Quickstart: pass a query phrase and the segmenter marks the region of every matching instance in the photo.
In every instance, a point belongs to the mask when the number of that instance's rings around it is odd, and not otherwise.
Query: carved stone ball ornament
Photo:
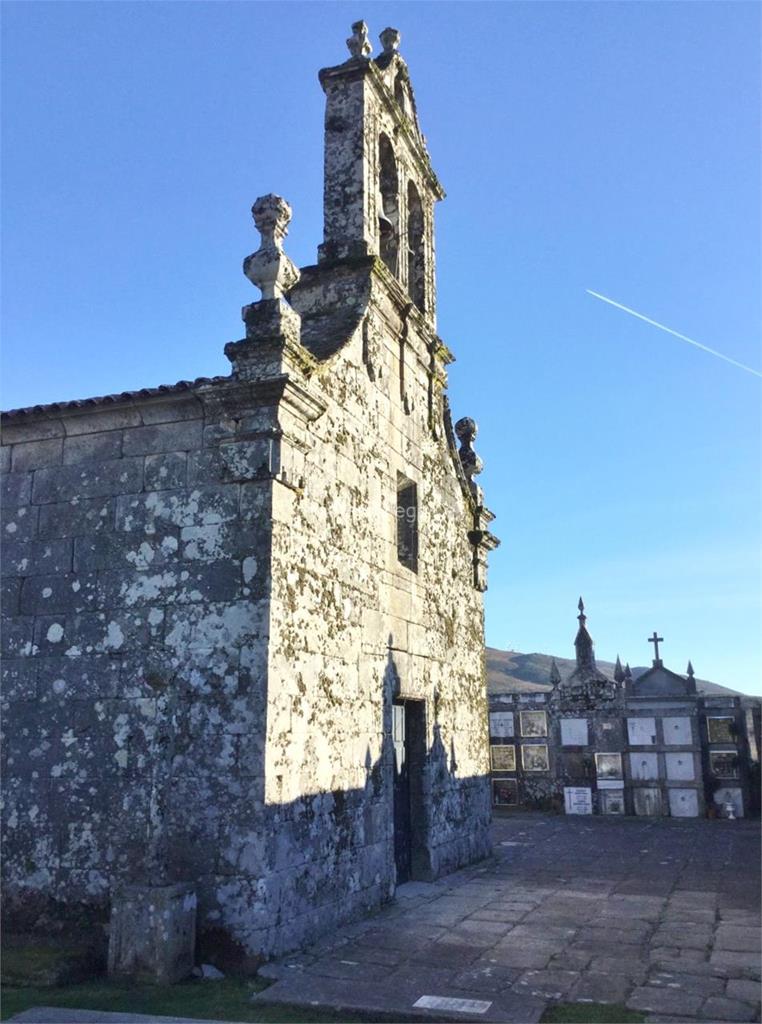
[[[262,298],[266,300],[280,298],[298,282],[301,273],[283,250],[283,242],[292,214],[289,204],[280,196],[269,194],[257,199],[252,208],[252,215],[257,229],[262,236],[259,249],[244,260],[243,271],[246,277],[262,291]]]
[[[464,417],[457,421],[454,428],[456,435],[460,441],[459,455],[463,470],[470,484],[476,486],[472,478],[483,471],[483,462],[473,448],[473,443],[478,431],[478,427],[475,421],[469,417]]]

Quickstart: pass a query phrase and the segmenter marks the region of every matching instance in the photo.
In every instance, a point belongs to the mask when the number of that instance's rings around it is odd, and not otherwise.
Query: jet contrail
[[[758,377],[762,377],[762,372],[749,367],[686,336],[617,302],[590,289],[586,289],[587,293],[639,319],[687,342],[694,346],[719,358]]]

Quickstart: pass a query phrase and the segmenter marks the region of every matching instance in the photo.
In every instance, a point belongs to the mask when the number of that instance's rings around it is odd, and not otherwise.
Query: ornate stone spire
[[[696,691],[695,673],[691,662],[689,659],[686,672],[688,684],[688,693],[695,693]]]
[[[628,662],[625,664],[624,675],[625,680],[628,684],[632,682],[632,673]]]
[[[261,235],[261,243],[259,249],[244,260],[243,273],[253,284],[261,289],[263,300],[280,298],[296,284],[300,276],[300,272],[283,250],[283,242],[292,214],[289,204],[280,196],[269,194],[257,199],[252,207],[252,215],[257,229]]]
[[[461,443],[459,450],[460,461],[470,489],[473,495],[480,504],[482,503],[482,491],[473,478],[483,471],[483,462],[473,448],[473,443],[478,431],[478,426],[474,420],[469,417],[464,417],[457,421],[454,428],[457,436]]]
[[[578,616],[579,626],[577,635],[575,639],[576,659],[578,669],[584,668],[594,670],[596,669],[593,648],[593,642],[589,633],[586,628],[586,617],[584,613],[584,604],[581,596],[578,603],[579,614]]]
[[[364,21],[360,20],[351,25],[353,35],[346,40],[346,44],[350,52],[352,58],[368,59],[372,51],[372,45],[369,40],[368,35],[368,26]]]
[[[617,655],[614,673],[614,678],[618,683],[622,683],[625,679],[625,673],[622,667],[619,655]]]
[[[551,661],[550,675],[549,677],[551,685],[555,688],[561,683],[561,676],[554,658]]]

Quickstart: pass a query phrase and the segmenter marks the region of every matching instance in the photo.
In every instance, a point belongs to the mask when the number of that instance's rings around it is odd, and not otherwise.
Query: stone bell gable
[[[4,538],[11,538],[4,606],[7,663],[6,896],[27,924],[70,913],[73,904],[102,919],[126,882],[156,894],[156,905],[194,890],[201,943],[218,944],[222,933],[249,954],[266,955],[296,947],[337,922],[388,900],[401,880],[430,880],[488,852],[490,808],[483,618],[487,553],[497,545],[480,486],[475,421],[465,416],[452,426],[445,394],[451,354],[435,330],[433,204],[442,194],[426,153],[397,32],[382,32],[383,54],[372,61],[364,24],[354,25],[348,61],[320,73],[326,96],[325,234],[316,265],[298,269],[285,252],[291,208],[281,196],[261,196],[252,209],[259,245],[244,262],[244,273],[262,295],[243,308],[244,337],[225,345],[231,375],[103,398],[20,410],[4,415],[7,462]]]

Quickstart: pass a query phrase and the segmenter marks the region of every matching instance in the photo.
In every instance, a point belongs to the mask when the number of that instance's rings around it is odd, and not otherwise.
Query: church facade
[[[297,270],[283,248],[291,210],[280,196],[262,196],[251,211],[262,242],[243,267],[263,297],[244,308],[245,337],[226,346],[231,375],[99,398],[17,410],[4,415],[3,478],[5,713],[5,902],[12,919],[27,928],[72,914],[103,921],[120,886],[156,887],[197,902],[200,932],[260,957],[295,948],[341,921],[390,899],[400,880],[430,880],[487,854],[491,813],[482,607],[492,518],[478,486],[474,420],[451,421],[445,392],[451,353],[436,332],[433,205],[445,195],[430,164],[396,30],[381,33],[383,52],[373,60],[364,23],[355,24],[346,62],[319,72],[326,98],[324,236],[316,265]]]

